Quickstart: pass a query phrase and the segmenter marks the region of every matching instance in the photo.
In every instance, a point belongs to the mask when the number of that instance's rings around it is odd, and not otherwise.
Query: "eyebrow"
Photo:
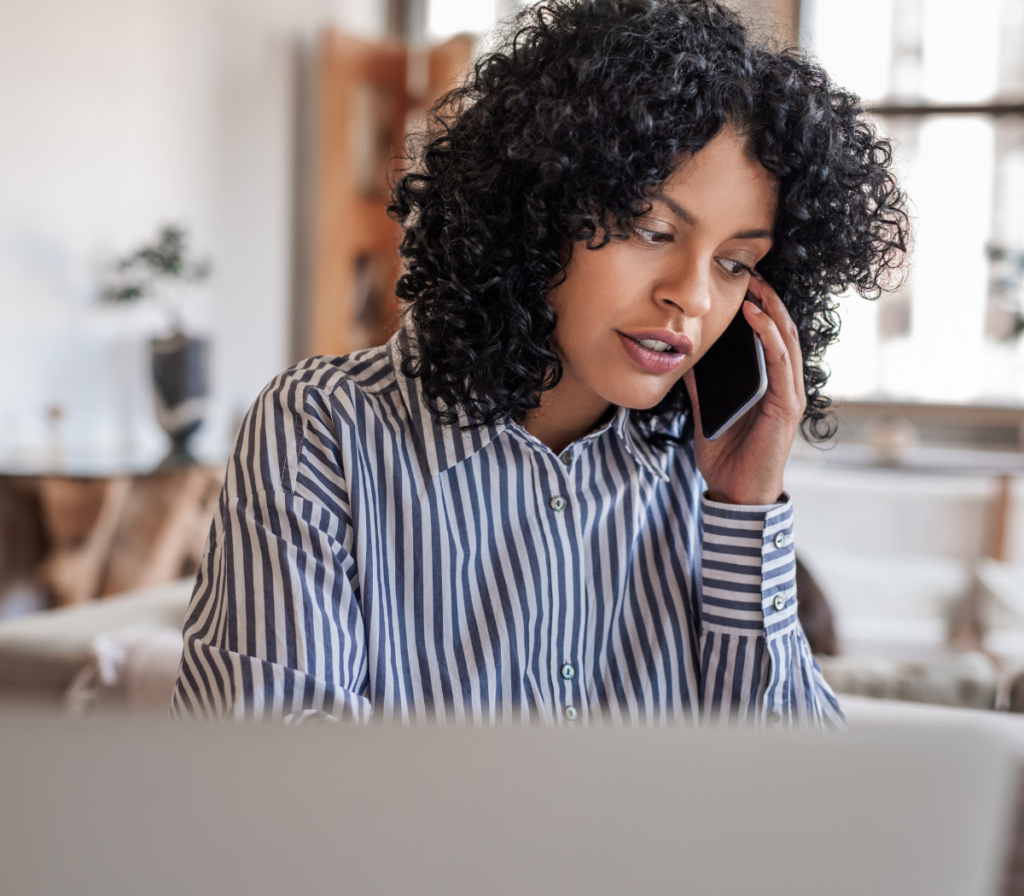
[[[662,192],[660,191],[652,195],[652,198],[659,200],[669,208],[674,214],[688,225],[693,226],[697,226],[697,219],[690,213],[677,204],[677,203]]]
[[[697,219],[690,213],[661,191],[653,194],[652,198],[661,201],[671,211],[686,224],[693,227],[697,226]],[[729,239],[766,239],[773,240],[774,235],[771,230],[763,229],[748,229],[735,234]]]

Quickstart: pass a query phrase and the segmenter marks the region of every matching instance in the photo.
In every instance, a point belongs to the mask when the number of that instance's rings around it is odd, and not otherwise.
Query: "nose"
[[[710,260],[704,261],[694,257],[679,258],[664,274],[655,287],[654,298],[660,304],[670,305],[680,309],[686,318],[700,318],[710,311],[711,303],[709,275],[710,271]]]

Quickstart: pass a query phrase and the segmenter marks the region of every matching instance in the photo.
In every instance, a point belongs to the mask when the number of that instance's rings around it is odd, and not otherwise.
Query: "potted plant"
[[[188,441],[201,425],[206,411],[209,388],[209,342],[206,338],[186,335],[180,302],[183,291],[209,278],[211,271],[210,260],[190,258],[187,230],[177,225],[164,225],[154,241],[140,247],[117,262],[103,294],[107,301],[126,303],[147,300],[155,302],[169,318],[169,336],[152,339],[150,345],[155,402],[158,421],[172,441],[171,451],[160,464],[160,470],[176,469],[196,463],[188,449]]]

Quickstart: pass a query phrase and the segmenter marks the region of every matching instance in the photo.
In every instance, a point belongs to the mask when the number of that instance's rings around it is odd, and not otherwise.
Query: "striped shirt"
[[[495,723],[528,720],[552,724],[701,722],[722,717],[760,724],[842,725],[842,714],[814,659],[797,618],[791,502],[755,507],[726,505],[707,500],[691,443],[661,451],[649,447],[628,408],[557,455],[516,423],[465,429],[438,424],[425,405],[419,379],[404,377],[399,364],[413,344],[408,326],[384,346],[339,357],[308,359],[278,377],[265,389],[247,416],[238,437],[184,627],[184,654],[172,702],[171,715],[299,720],[312,716]]]

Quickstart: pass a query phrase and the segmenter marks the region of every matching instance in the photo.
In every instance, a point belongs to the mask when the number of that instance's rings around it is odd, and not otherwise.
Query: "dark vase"
[[[177,469],[194,464],[195,460],[187,448],[189,440],[202,424],[206,409],[208,393],[208,368],[209,340],[189,337],[177,332],[169,338],[152,340],[151,346],[155,401],[158,421],[172,441],[171,449],[158,468],[163,471]]]

